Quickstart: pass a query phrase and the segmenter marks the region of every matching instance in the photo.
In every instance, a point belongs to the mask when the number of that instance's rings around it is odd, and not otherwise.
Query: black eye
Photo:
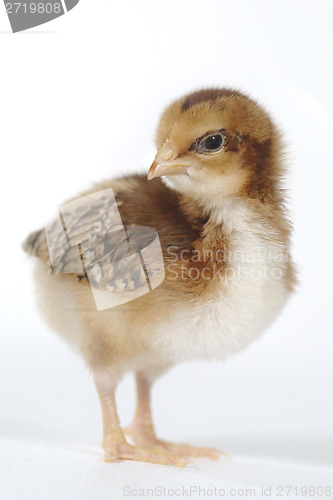
[[[213,133],[203,138],[199,144],[198,151],[205,152],[215,152],[223,148],[223,147],[225,143],[225,137],[222,133],[218,132],[217,133]]]

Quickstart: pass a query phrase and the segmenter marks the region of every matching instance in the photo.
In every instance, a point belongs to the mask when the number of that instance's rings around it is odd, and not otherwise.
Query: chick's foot
[[[122,440],[116,443],[103,443],[103,447],[105,452],[104,460],[108,462],[122,459],[139,461],[163,465],[171,465],[179,467],[184,467],[188,465],[193,465],[193,462],[185,457],[169,452],[165,449],[152,449],[148,447],[134,446],[124,440]]]
[[[197,447],[186,444],[178,444],[165,441],[157,438],[151,425],[141,426],[134,422],[124,429],[124,433],[137,445],[150,448],[161,451],[164,450],[177,455],[185,457],[207,457],[216,460],[222,455],[225,455],[218,450],[213,448]]]

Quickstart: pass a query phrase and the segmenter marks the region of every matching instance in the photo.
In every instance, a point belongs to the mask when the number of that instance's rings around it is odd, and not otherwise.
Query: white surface
[[[332,470],[333,375],[332,294],[332,167],[333,107],[331,51],[333,39],[331,24],[333,9],[332,1],[212,1],[206,5],[198,1],[90,2],[82,0],[69,14],[33,31],[12,36],[4,10],[0,8],[1,79],[0,84],[0,133],[2,260],[0,370],[1,500],[68,498],[116,498],[126,480],[134,485],[174,484],[189,481],[199,484],[302,484],[302,480],[321,484]],[[287,136],[292,167],[288,182],[295,225],[294,256],[300,268],[301,287],[280,318],[261,341],[225,365],[178,366],[158,383],[154,395],[154,416],[160,436],[170,439],[217,446],[235,455],[234,464],[200,461],[198,469],[182,471],[141,464],[103,464],[99,447],[101,428],[98,400],[91,380],[85,372],[80,361],[46,330],[34,308],[30,266],[19,244],[30,231],[42,226],[65,199],[96,180],[139,169],[146,172],[155,152],[151,139],[161,108],[176,96],[203,85],[234,85],[260,99],[273,114]],[[133,384],[129,377],[121,385],[118,396],[121,418],[125,424],[133,413]]]
[[[168,497],[186,497],[199,498],[199,487],[201,491],[200,496],[263,498],[263,489],[270,498],[286,498],[287,489],[291,484],[293,488],[287,498],[297,498],[301,495],[295,495],[295,487],[300,492],[305,488],[331,485],[333,470],[326,467],[305,466],[264,458],[233,457],[233,461],[224,459],[212,464],[206,459],[197,460],[197,464],[194,468],[179,469],[127,461],[112,463],[106,463],[101,461],[97,451],[93,448],[79,446],[72,443],[69,448],[67,439],[62,447],[57,443],[47,446],[35,442],[22,444],[11,442],[10,447],[1,441],[5,477],[2,484],[2,499],[21,498],[25,500],[33,500],[39,498],[71,500],[75,499],[110,498],[115,499],[141,497],[151,498]],[[17,482],[17,467],[22,471],[20,481]],[[321,495],[310,495],[306,496],[320,499]],[[217,490],[215,495],[209,492]],[[145,492],[144,496],[140,490]]]

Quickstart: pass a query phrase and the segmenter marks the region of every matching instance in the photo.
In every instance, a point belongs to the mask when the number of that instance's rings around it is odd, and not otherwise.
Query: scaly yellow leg
[[[116,405],[115,396],[115,387],[109,387],[106,389],[104,384],[99,383],[98,378],[95,378],[96,385],[101,404],[103,419],[104,436],[102,444],[105,452],[105,461],[113,461],[119,459],[127,459],[140,461],[164,465],[173,465],[181,467],[191,464],[190,460],[186,459],[182,456],[168,452],[165,450],[155,450],[145,447],[133,446],[127,442],[120,426]]]
[[[194,457],[207,457],[217,460],[222,454],[219,450],[211,448],[195,447],[185,444],[176,444],[157,439],[152,421],[150,400],[151,378],[144,373],[138,372],[136,376],[137,396],[137,406],[135,416],[133,421],[129,426],[124,429],[124,433],[137,445],[156,449],[161,451],[166,450],[181,456]]]

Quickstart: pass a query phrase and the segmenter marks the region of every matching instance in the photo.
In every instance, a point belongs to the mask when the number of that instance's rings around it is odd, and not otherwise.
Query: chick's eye
[[[215,152],[223,148],[223,147],[225,143],[225,136],[221,133],[214,133],[207,136],[200,142],[199,147],[199,151],[206,152]]]

